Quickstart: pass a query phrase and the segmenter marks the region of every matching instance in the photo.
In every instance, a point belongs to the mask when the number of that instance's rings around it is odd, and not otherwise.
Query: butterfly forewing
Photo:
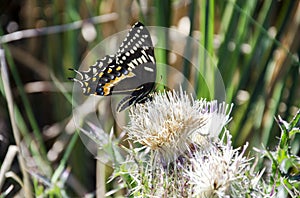
[[[156,78],[156,69],[154,53],[153,45],[151,39],[150,35],[148,31],[141,23],[136,23],[133,27],[129,32],[127,36],[124,40],[119,49],[116,55],[116,64],[124,67],[129,73],[126,77],[127,79],[113,88],[113,93],[120,93],[123,91],[129,90],[130,91],[146,83],[150,82],[154,83]]]
[[[90,66],[89,71],[78,72],[81,79],[75,79],[73,80],[79,82],[85,95],[95,94],[104,96],[114,94],[131,94],[122,100],[118,106],[119,112],[131,105],[143,101],[146,96],[153,90],[155,84],[156,74],[156,68],[154,50],[150,35],[145,26],[138,21],[129,32],[119,48],[116,55],[105,56],[104,58],[97,61],[95,65]]]

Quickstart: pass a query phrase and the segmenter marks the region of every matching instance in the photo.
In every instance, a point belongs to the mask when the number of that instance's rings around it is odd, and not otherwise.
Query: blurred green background
[[[8,151],[9,146],[16,144],[22,147],[22,154],[25,158],[27,176],[34,186],[26,190],[26,176],[17,158],[13,158],[12,163],[6,172],[14,173],[1,182],[0,193],[10,196],[28,192],[37,195],[46,190],[49,196],[74,196],[81,197],[87,194],[100,196],[109,190],[117,188],[115,183],[103,185],[103,181],[111,172],[110,168],[103,169],[81,142],[72,123],[72,107],[71,100],[73,83],[66,78],[74,75],[67,68],[78,68],[81,62],[91,49],[108,36],[131,27],[137,20],[148,26],[162,26],[176,29],[199,40],[199,45],[203,46],[212,57],[222,75],[226,90],[226,103],[234,103],[231,122],[227,125],[233,136],[233,143],[237,147],[248,141],[251,148],[264,146],[272,149],[278,143],[279,130],[273,117],[279,115],[288,121],[296,112],[300,105],[299,59],[300,49],[300,1],[250,0],[201,0],[197,1],[179,0],[149,1],[111,0],[59,1],[12,0],[0,2],[1,46],[5,53],[12,99],[8,98],[4,89],[2,69],[0,87],[1,91],[0,102],[0,152],[1,166],[3,167],[5,156],[11,155]],[[190,79],[194,79],[195,74],[187,66],[183,60],[170,64]],[[170,57],[167,51],[155,50],[159,62],[170,63]],[[10,103],[13,107],[13,114],[21,138],[17,140],[8,109]],[[201,88],[203,79],[195,82],[198,97],[207,97],[207,92]],[[299,143],[295,142],[292,146],[295,152],[299,152]],[[165,76],[171,78],[167,71],[162,71]],[[117,195],[123,196],[125,192],[120,191]]]

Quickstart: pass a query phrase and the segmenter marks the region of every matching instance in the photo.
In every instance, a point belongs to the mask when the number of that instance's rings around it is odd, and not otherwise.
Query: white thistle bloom
[[[231,145],[231,138],[227,130],[223,137],[226,135],[227,141],[227,145],[220,144],[213,149],[210,150],[210,152],[204,152],[200,150],[194,153],[194,157],[190,160],[191,162],[190,168],[186,172],[187,176],[190,180],[190,183],[192,186],[193,197],[244,197],[251,194],[251,189],[255,188],[252,184],[251,179],[247,175],[250,169],[250,159],[247,159],[244,155],[248,144],[244,145],[243,149],[239,154],[239,149],[233,149]]]
[[[152,101],[144,104],[138,104],[130,110],[130,123],[125,129],[128,135],[128,138],[145,146],[129,150],[130,155],[123,164],[123,172],[118,174],[130,175],[129,184],[129,193],[136,197],[244,197],[250,195],[260,195],[256,187],[258,182],[250,176],[250,160],[243,156],[248,145],[245,145],[241,153],[239,153],[239,149],[233,149],[231,143],[231,137],[226,130],[221,140],[218,137],[221,132],[230,119],[229,114],[233,107],[224,103],[218,104],[216,100],[209,102],[203,99],[195,100],[181,90],[179,93],[172,91],[154,94]],[[228,141],[224,144],[225,139]]]
[[[191,145],[194,144],[204,147],[208,139],[213,139],[217,138],[223,127],[229,120],[229,114],[231,110],[231,105],[230,107],[224,103],[218,105],[217,101],[213,101],[209,102],[204,99],[196,100],[189,96],[180,89],[180,92],[170,91],[154,94],[152,101],[144,104],[137,104],[136,107],[131,108],[130,115],[130,122],[129,126],[125,128],[130,139],[145,145],[158,153],[163,161],[167,163],[176,160],[178,156],[188,151]]]

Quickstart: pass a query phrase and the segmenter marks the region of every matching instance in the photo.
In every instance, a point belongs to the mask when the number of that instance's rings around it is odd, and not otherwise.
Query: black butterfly
[[[154,48],[151,39],[150,34],[146,28],[142,23],[137,22],[130,30],[115,55],[107,55],[103,58],[99,60],[86,71],[78,71],[71,69],[77,73],[80,79],[74,78],[69,78],[72,80],[79,83],[85,95],[91,95],[91,94],[103,96],[107,96],[113,94],[131,94],[122,99],[118,105],[117,110],[119,112],[136,103],[141,103],[146,101],[149,93],[154,89],[156,76],[156,63],[154,53]]]

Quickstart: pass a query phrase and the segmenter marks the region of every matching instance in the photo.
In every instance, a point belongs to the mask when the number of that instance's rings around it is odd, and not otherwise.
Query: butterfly
[[[78,83],[81,87],[84,95],[91,95],[108,96],[114,94],[129,94],[120,101],[117,107],[117,111],[120,112],[132,105],[145,102],[149,99],[149,95],[154,89],[156,77],[156,63],[154,53],[154,49],[149,32],[143,24],[137,21],[132,27],[123,41],[115,55],[106,55],[104,58],[97,60],[95,64],[90,66],[87,71],[78,71],[74,69],[69,69],[76,72],[79,78],[68,78],[71,80]]]

